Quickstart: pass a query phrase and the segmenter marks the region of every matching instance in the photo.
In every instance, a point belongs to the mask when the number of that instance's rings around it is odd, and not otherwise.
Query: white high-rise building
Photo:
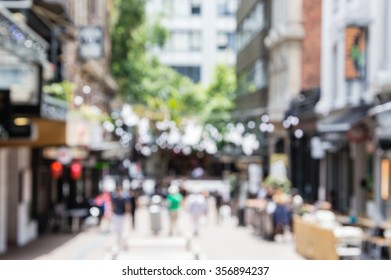
[[[189,77],[196,82],[200,82],[204,85],[208,85],[213,76],[215,66],[220,64],[235,65],[236,61],[235,50],[235,40],[237,0],[148,0],[146,6],[147,21],[152,24],[156,21],[169,30],[170,35],[163,49],[158,49],[152,50],[163,64],[171,67],[180,73]]]

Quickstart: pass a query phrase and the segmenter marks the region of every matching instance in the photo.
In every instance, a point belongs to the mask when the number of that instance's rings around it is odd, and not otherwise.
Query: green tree
[[[218,65],[215,70],[214,79],[209,87],[205,91],[202,108],[203,108],[202,119],[204,124],[211,124],[221,132],[224,132],[227,123],[231,121],[232,117],[232,113],[235,105],[235,100],[237,88],[237,82],[235,68],[224,65]]]
[[[119,86],[119,92],[126,101],[132,102],[137,101],[143,93],[140,87],[140,80],[145,74],[146,59],[145,54],[146,35],[145,30],[145,25],[144,0],[115,0],[111,26],[111,37],[112,51],[111,55],[112,63],[111,62],[112,73],[116,79]]]
[[[118,83],[120,93],[125,101],[132,104],[134,111],[141,117],[146,117],[153,122],[164,120],[174,120],[179,128],[189,120],[205,125],[211,124],[222,134],[227,124],[231,119],[231,114],[234,108],[234,104],[237,88],[236,74],[233,68],[221,65],[216,68],[214,79],[211,85],[205,88],[186,77],[181,75],[171,68],[160,64],[157,59],[150,55],[146,48],[163,48],[169,35],[168,31],[159,24],[159,15],[151,25],[146,24],[143,0],[115,0],[115,10],[112,17],[112,72]]]
[[[199,106],[199,86],[170,68],[162,65],[153,57],[147,54],[146,46],[153,48],[154,46],[162,48],[169,36],[168,31],[159,24],[159,17],[152,25],[147,25],[145,21],[144,6],[144,1],[140,0],[115,0],[115,12],[113,16],[111,36],[112,36],[112,72],[119,85],[121,95],[125,101],[134,104],[142,104],[148,107],[142,111],[155,111],[154,117],[160,116],[167,118],[167,117],[177,121],[180,117],[186,117],[192,113],[195,113]]]

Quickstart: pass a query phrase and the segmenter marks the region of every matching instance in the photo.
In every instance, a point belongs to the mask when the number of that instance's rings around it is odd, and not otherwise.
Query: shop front
[[[35,211],[37,203],[36,199],[38,191],[35,176],[39,170],[34,153],[34,149],[48,145],[63,145],[65,141],[65,123],[67,112],[67,106],[66,102],[43,92],[44,84],[54,81],[61,71],[61,67],[54,67],[55,63],[62,64],[56,60],[62,45],[59,38],[61,32],[56,35],[51,33],[56,26],[55,22],[45,26],[48,22],[34,14],[32,5],[23,8],[23,13],[16,12],[20,7],[13,7],[13,13],[0,5],[0,77],[0,141],[0,205],[0,253],[5,252],[8,246],[23,246],[38,236],[38,221]],[[47,192],[42,195],[47,197]]]
[[[324,157],[321,161],[320,181],[320,185],[324,187],[325,199],[331,203],[335,211],[348,214],[361,215],[367,215],[371,208],[372,202],[371,191],[373,150],[371,148],[371,136],[369,132],[370,121],[367,117],[368,107],[356,107],[335,111],[325,118],[319,121],[317,126],[321,139],[321,146],[325,153]]]
[[[376,149],[375,157],[374,178],[375,176],[374,185],[375,191],[376,207],[379,211],[376,216],[380,219],[387,219],[391,217],[390,179],[391,145],[391,102],[376,106],[369,113],[374,117],[377,126],[374,135],[375,150]]]
[[[293,187],[297,189],[306,202],[312,203],[318,200],[319,174],[319,169],[320,157],[314,151],[317,139],[319,139],[316,125],[318,117],[314,110],[316,104],[319,100],[320,96],[320,89],[312,89],[310,90],[302,91],[298,97],[292,101],[289,109],[283,122],[283,126],[288,130],[290,141],[290,155],[289,159],[291,168],[290,175]]]

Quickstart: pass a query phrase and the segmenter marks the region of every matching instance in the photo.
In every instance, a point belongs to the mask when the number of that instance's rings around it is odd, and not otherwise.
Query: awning
[[[57,24],[64,27],[74,27],[74,23],[73,22],[70,18],[63,6],[63,3],[52,3],[41,0],[34,0],[33,8],[32,9],[37,15],[46,19],[53,24]]]
[[[366,117],[368,112],[368,107],[362,106],[363,107],[358,107],[346,109],[338,112],[332,113],[328,116],[324,118],[318,123],[317,127],[318,131],[322,133],[335,132],[346,132],[348,131]]]
[[[31,138],[32,139],[11,139],[3,141],[0,141],[0,147],[8,147],[21,146],[36,147],[57,146],[61,146],[66,145],[66,123],[38,118],[32,119],[35,132]]]
[[[108,89],[114,92],[118,90],[118,86],[113,77],[102,68],[104,67],[97,62],[92,60],[90,60],[83,64],[81,68],[84,73],[90,76],[98,81],[102,82],[103,85]]]
[[[316,118],[316,114],[314,110],[317,103],[320,99],[320,95],[321,93],[319,88],[313,88],[315,89],[301,91],[299,95],[291,101],[290,106],[285,115],[285,119],[290,116],[296,116],[301,120],[309,118]]]

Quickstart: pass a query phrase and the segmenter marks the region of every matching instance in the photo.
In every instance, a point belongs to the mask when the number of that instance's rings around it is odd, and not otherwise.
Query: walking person
[[[138,207],[138,195],[136,190],[130,190],[129,193],[130,212],[131,217],[131,221],[132,229],[135,230],[136,228],[136,211]]]
[[[214,194],[215,203],[216,213],[216,221],[218,225],[220,223],[221,211],[221,207],[223,204],[223,196],[220,190],[216,190],[216,192]]]
[[[175,185],[171,185],[168,189],[168,194],[166,199],[169,215],[169,234],[170,236],[174,234],[177,230],[177,222],[180,208],[183,197],[179,192],[179,188]]]
[[[198,192],[189,195],[187,199],[187,207],[189,212],[191,216],[193,227],[193,233],[196,237],[199,233],[199,231],[202,217],[206,216],[208,208],[207,205],[207,201],[205,197],[202,193]]]
[[[117,240],[117,243],[120,248],[123,243],[123,226],[126,212],[128,212],[130,207],[128,197],[124,194],[122,186],[118,186],[116,189],[114,196],[112,200],[113,217],[113,224]]]

